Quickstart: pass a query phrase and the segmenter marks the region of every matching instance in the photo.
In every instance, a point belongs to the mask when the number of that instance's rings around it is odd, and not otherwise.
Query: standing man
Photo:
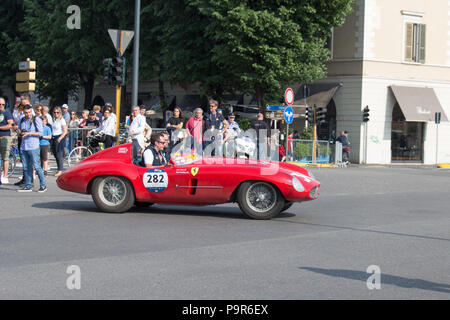
[[[42,193],[47,191],[46,183],[43,170],[40,164],[40,139],[43,135],[43,129],[42,120],[38,117],[34,117],[32,114],[32,107],[27,105],[24,109],[24,117],[19,124],[19,133],[22,137],[21,146],[20,146],[24,172],[25,182],[25,186],[18,190],[18,192],[32,192],[32,181],[33,169],[35,169],[40,181],[40,188],[37,192]]]
[[[101,122],[101,126],[95,129],[90,131],[91,134],[94,133],[96,134],[99,133],[102,135],[105,146],[105,148],[109,148],[113,146],[116,129],[116,124],[115,117],[112,116],[110,111],[111,110],[107,109],[104,112],[103,116],[104,118],[102,124]],[[98,144],[98,142],[95,143]]]
[[[62,115],[67,124],[71,123],[70,122],[70,114],[68,110],[69,110],[69,108],[67,104],[63,104],[61,108],[62,110]]]
[[[20,129],[20,123],[22,119],[23,117],[24,119],[24,111],[25,107],[32,107],[31,106],[30,102],[31,98],[30,94],[28,92],[25,92],[21,93],[19,98],[20,104],[17,108],[14,109],[13,115],[16,126],[15,128],[18,132]],[[24,168],[23,163],[23,159],[22,152],[20,147],[21,145],[22,138],[19,133],[18,136],[18,145],[20,161],[22,162],[22,168]],[[20,180],[14,184],[14,185],[23,187],[25,183],[25,174],[23,173],[21,180]],[[32,115],[34,115],[34,110],[31,108],[32,111]]]
[[[9,110],[6,110],[6,103],[5,99],[0,97],[0,155],[3,162],[3,171],[1,174],[1,180],[0,180],[2,184],[8,184],[9,182],[8,178],[9,160],[9,156],[11,145],[11,130],[13,126],[14,122],[12,115]]]
[[[62,116],[68,126],[71,121],[70,116],[69,110],[69,106],[67,104],[63,104],[61,108],[62,110]],[[66,139],[65,142],[64,151],[65,149],[65,155],[68,155],[70,152],[70,140],[72,139]]]
[[[235,120],[235,116],[232,112],[228,117],[229,127],[225,134],[225,136],[223,142],[225,146],[225,156],[228,157],[234,157],[235,149],[235,138],[239,136],[241,134],[241,130],[238,123]]]
[[[338,141],[342,144],[342,161],[346,163],[350,162],[349,161],[349,159],[350,143],[348,137],[348,132],[346,131],[341,131],[341,135],[335,140]]]
[[[46,117],[48,122],[48,125],[51,127],[53,123],[53,119],[51,115],[49,113],[49,107],[47,106],[43,106],[42,113],[42,115]]]
[[[200,108],[196,108],[194,111],[194,116],[190,118],[186,124],[186,131],[191,142],[189,147],[194,150],[198,153],[202,153],[203,133],[204,125],[203,114],[203,110]]]
[[[145,116],[140,112],[140,108],[137,106],[132,106],[132,114],[134,118],[129,128],[129,136],[132,140],[131,153],[133,162],[138,156],[140,148],[144,149],[144,132],[145,128],[146,120]]]
[[[210,139],[205,139],[203,148],[205,149],[207,146],[213,143],[216,143],[219,137],[224,134],[224,132],[229,128],[229,123],[225,119],[221,113],[217,112],[218,106],[218,101],[210,99],[209,106],[210,112],[205,114],[204,118],[205,124],[205,137]],[[222,149],[221,145],[216,144],[216,147],[211,151],[211,155],[214,157],[216,148],[219,149],[219,153]],[[223,127],[220,131],[220,129],[223,123]]]
[[[264,120],[264,116],[262,113],[258,113],[257,118],[251,125],[250,128],[254,130],[255,130],[257,145],[257,159],[261,160],[262,159],[266,159],[267,157],[267,152],[264,156],[264,151],[268,149],[264,147],[268,145],[268,144],[270,140],[270,129],[268,125]]]

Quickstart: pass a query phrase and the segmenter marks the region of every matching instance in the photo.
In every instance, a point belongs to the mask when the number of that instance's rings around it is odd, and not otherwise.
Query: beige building
[[[394,1],[382,0],[356,0],[353,13],[348,17],[344,25],[334,30],[331,43],[332,59],[328,66],[328,77],[311,85],[312,89],[319,84],[327,89],[340,85],[328,105],[329,121],[323,130],[335,131],[348,130],[351,144],[351,161],[359,163],[388,164],[398,162],[414,162],[428,164],[440,163],[450,163],[450,125],[447,118],[450,114],[450,0],[398,0]],[[371,111],[366,129],[362,121],[362,111],[367,105]],[[440,112],[442,121],[437,130],[435,123],[435,112]]]

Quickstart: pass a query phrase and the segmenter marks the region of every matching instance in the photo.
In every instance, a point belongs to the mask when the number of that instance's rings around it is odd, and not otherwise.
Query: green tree
[[[205,28],[205,36],[211,44],[211,61],[221,70],[226,70],[225,74],[232,83],[234,88],[254,93],[260,110],[264,109],[266,95],[269,99],[280,95],[280,91],[285,84],[295,82],[305,82],[324,77],[326,72],[324,63],[329,59],[329,52],[324,46],[333,26],[338,26],[344,22],[345,15],[351,11],[352,0],[339,0],[333,1],[319,0],[287,1],[241,0],[195,0],[191,2],[204,17],[208,17],[209,22]]]
[[[18,27],[24,20],[24,5],[23,0],[3,0],[0,9],[0,48],[3,48],[0,51],[0,84],[3,85],[8,86],[15,92],[15,74],[18,69],[18,65],[19,61],[26,60],[26,55],[25,48],[23,45],[27,40],[26,35],[20,31]],[[16,51],[12,49],[16,47]]]
[[[135,1],[130,0],[122,1],[116,0],[112,1],[100,0],[78,0],[77,4],[81,10],[81,29],[68,29],[67,22],[71,14],[67,12],[67,8],[74,3],[70,0],[25,0],[25,18],[20,31],[27,34],[31,40],[27,49],[31,58],[35,59],[37,63],[37,89],[39,94],[44,97],[51,97],[54,105],[66,102],[69,94],[74,94],[82,87],[85,93],[84,99],[86,106],[91,103],[94,84],[98,75],[102,74],[103,69],[102,60],[115,55],[115,51],[108,34],[107,29],[119,29],[122,24],[126,24],[132,21],[132,13],[129,14],[130,19],[123,19],[129,10],[120,10]]]

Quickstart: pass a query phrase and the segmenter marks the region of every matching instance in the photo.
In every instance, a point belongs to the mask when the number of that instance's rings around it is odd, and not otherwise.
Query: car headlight
[[[305,190],[304,186],[302,184],[298,179],[297,177],[293,177],[292,179],[292,183],[295,190],[299,192],[304,192]]]

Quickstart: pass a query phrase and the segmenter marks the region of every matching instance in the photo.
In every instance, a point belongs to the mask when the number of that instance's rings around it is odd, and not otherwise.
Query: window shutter
[[[418,62],[423,64],[425,63],[426,53],[426,25],[422,24],[420,24],[418,30]]]
[[[406,23],[406,30],[405,49],[405,61],[409,61],[411,62],[413,61],[414,41],[414,27],[413,23]]]

